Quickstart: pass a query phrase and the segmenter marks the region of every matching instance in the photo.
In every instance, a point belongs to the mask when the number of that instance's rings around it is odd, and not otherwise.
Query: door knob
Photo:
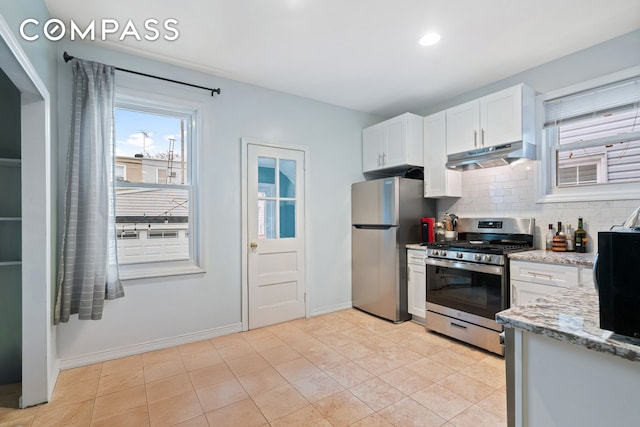
[[[258,247],[257,243],[253,242],[250,243],[250,248],[253,250],[257,249],[257,245]]]

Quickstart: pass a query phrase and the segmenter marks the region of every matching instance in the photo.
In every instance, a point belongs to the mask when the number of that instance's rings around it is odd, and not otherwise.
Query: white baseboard
[[[314,310],[310,312],[309,317],[311,317],[343,310],[352,308],[352,304],[353,303],[349,302],[347,303],[339,304],[331,306],[324,307],[317,309]]]
[[[59,369],[63,370],[92,364],[143,353],[150,351],[158,350],[216,337],[242,331],[242,324],[238,323],[222,327],[197,332],[173,337],[160,339],[142,343],[87,354],[73,357],[58,359]]]

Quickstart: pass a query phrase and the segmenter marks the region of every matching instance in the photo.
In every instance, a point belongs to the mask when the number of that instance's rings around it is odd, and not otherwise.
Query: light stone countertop
[[[509,260],[528,261],[549,263],[574,265],[578,266],[593,267],[594,253],[557,252],[541,250],[533,250],[529,251],[517,252],[508,254]]]
[[[599,302],[594,287],[579,287],[563,290],[525,305],[514,307],[498,313],[496,317],[498,323],[548,337],[563,342],[578,345],[587,349],[610,354],[632,361],[640,361],[640,339],[623,336],[599,328]]]

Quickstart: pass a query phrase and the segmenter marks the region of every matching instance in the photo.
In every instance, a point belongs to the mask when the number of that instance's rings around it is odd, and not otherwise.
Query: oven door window
[[[503,309],[502,283],[502,275],[498,275],[455,268],[427,265],[427,301],[436,304],[487,318],[494,319],[496,313]]]

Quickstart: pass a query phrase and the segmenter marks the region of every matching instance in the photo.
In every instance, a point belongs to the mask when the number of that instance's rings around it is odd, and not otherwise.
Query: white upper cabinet
[[[523,140],[523,135],[532,134],[535,117],[535,92],[530,87],[520,84],[446,110],[447,128],[447,154],[451,154]]]
[[[522,117],[523,106],[522,101],[522,85],[518,85],[486,96],[480,99],[480,121],[481,137],[480,139],[482,146],[490,146],[522,140],[523,136]]]
[[[447,169],[445,165],[447,161],[446,144],[447,143],[446,124],[447,120],[445,110],[424,118],[424,197],[429,198],[452,197],[461,197],[461,172]]]
[[[423,118],[409,112],[364,129],[362,134],[363,162],[363,172],[372,172],[396,168],[416,166],[423,166]]]
[[[479,147],[480,111],[480,104],[478,99],[446,110],[446,133],[447,137],[446,144],[446,154],[450,154],[467,151]]]
[[[384,149],[386,136],[386,128],[379,126],[373,126],[363,130],[362,135],[363,165],[363,172],[379,169],[381,166],[381,156]]]

